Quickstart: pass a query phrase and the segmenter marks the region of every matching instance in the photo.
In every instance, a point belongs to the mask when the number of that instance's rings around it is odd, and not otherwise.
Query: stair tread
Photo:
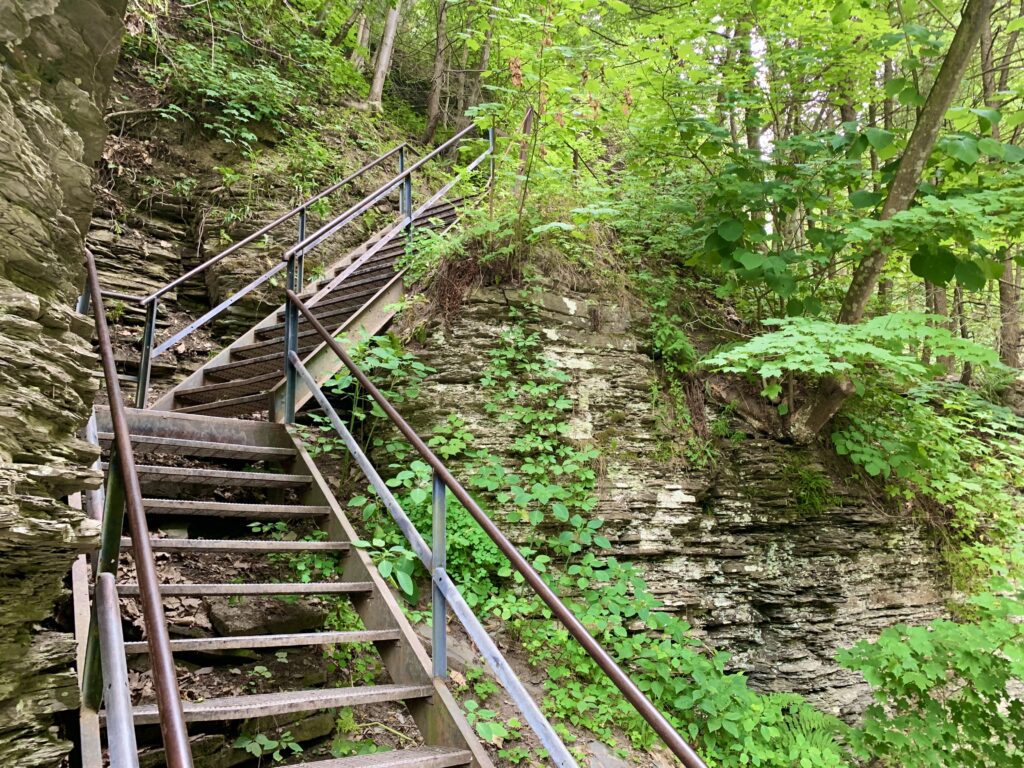
[[[448,768],[470,764],[473,755],[468,751],[455,748],[441,747],[419,747],[415,748],[338,758],[299,764],[296,768]]]
[[[218,416],[240,415],[268,409],[268,401],[266,391],[250,395],[222,400],[216,400],[209,403],[183,407],[175,407],[175,412],[184,413],[204,414]],[[273,355],[278,370],[283,370],[283,354]],[[238,361],[243,364],[251,361]]]
[[[263,582],[251,583],[198,583],[160,584],[160,594],[165,597],[195,595],[210,596],[261,595],[303,595],[360,593],[373,591],[372,582],[342,582],[285,582],[269,583]],[[135,583],[124,583],[117,586],[119,597],[136,597],[139,593],[139,586]]]
[[[260,446],[238,443],[207,441],[165,437],[156,435],[131,435],[131,442],[136,451],[143,453],[161,453],[202,457],[257,459],[289,458],[296,455],[296,450],[290,447]],[[115,439],[113,433],[101,432],[97,436],[102,445],[110,443]]]
[[[342,541],[284,541],[233,539],[193,539],[171,538],[150,538],[151,549],[156,551],[257,552],[255,551],[279,552],[330,551],[343,552],[350,550],[350,543]],[[132,544],[130,537],[121,537],[121,548],[130,548]]]
[[[147,513],[154,513],[192,515],[215,515],[229,517],[259,518],[292,517],[317,517],[331,514],[332,510],[331,506],[309,505],[275,504],[247,503],[181,499],[144,498],[143,503]]]
[[[242,695],[209,699],[196,702],[182,701],[185,722],[195,722],[244,719],[290,713],[385,702],[391,702],[430,697],[434,691],[429,685],[392,685],[394,684],[345,688],[304,690],[275,693]],[[156,705],[140,705],[133,708],[135,725],[146,725],[160,722]]]
[[[355,643],[397,641],[400,637],[399,629],[379,629],[375,630],[331,631],[301,633],[254,635],[239,635],[222,637],[174,639],[170,641],[171,652],[209,651],[293,647],[313,645],[348,644]],[[148,652],[148,644],[144,641],[132,641],[124,644],[126,654],[143,654]]]
[[[250,472],[214,468],[178,467],[151,465],[136,465],[136,470],[140,481],[175,481],[180,483],[209,485],[210,484],[239,485],[261,487],[269,486],[282,487],[302,486],[311,483],[313,479],[311,475],[264,472]],[[103,461],[102,467],[105,471],[109,465]]]
[[[207,384],[175,392],[175,400],[190,403],[206,403],[218,400],[220,395],[229,395],[244,396],[268,392],[282,375],[280,371],[274,371],[246,378],[234,379]]]
[[[204,369],[204,380],[236,380],[250,377],[264,371],[274,371],[283,376],[283,349],[272,354],[224,363],[213,366],[209,366]],[[248,377],[243,374],[247,372],[251,373]],[[240,373],[243,375],[231,375],[234,373]]]

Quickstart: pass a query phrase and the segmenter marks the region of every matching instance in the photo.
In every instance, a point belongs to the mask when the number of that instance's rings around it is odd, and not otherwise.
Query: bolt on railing
[[[294,291],[287,290],[287,299],[316,331],[327,346],[342,362],[352,375],[430,467],[433,473],[433,516],[434,550],[429,550],[410,522],[398,523],[430,572],[433,585],[440,587],[440,593],[434,593],[434,673],[444,677],[445,671],[437,656],[445,652],[444,622],[438,630],[437,615],[444,616],[444,598],[455,608],[461,598],[444,569],[444,533],[437,528],[444,525],[444,496],[438,489],[447,488],[464,507],[558,620],[578,642],[629,702],[687,768],[707,768],[704,762],[667,719],[599,643],[470,495],[426,443],[401,416],[387,398],[370,380]],[[294,348],[286,351],[292,365],[304,378],[314,396],[327,413],[336,429],[345,428],[317,384],[304,368]],[[405,516],[392,497],[385,505],[396,519]],[[365,458],[358,464],[369,477],[377,474]],[[575,766],[567,752],[567,761],[554,760],[558,766]],[[345,442],[354,453],[350,440]],[[374,482],[375,490],[384,498]],[[516,697],[517,704],[526,705]],[[479,639],[471,632],[474,642]],[[486,637],[482,626],[479,631]]]

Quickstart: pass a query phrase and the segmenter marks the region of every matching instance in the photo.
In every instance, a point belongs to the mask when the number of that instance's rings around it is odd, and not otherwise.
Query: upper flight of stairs
[[[226,417],[248,417],[266,412],[275,419],[274,395],[283,389],[284,333],[285,308],[279,307],[182,382],[157,400],[151,407],[158,410]],[[403,286],[396,263],[408,245],[403,232],[381,248],[311,306],[315,315],[331,332],[372,335],[381,331],[394,314],[393,306],[403,295]],[[301,296],[307,302],[329,284],[333,278],[373,247],[386,233],[380,232],[331,267],[323,278],[306,287]],[[457,216],[456,202],[442,201],[423,212],[414,222],[414,229],[444,230],[451,226]],[[304,357],[322,347],[321,339],[302,317],[298,329],[298,354]]]
[[[341,707],[359,708],[384,702],[404,708],[420,733],[408,748],[378,754],[301,763],[308,768],[442,768],[448,766],[491,768],[491,763],[443,682],[432,677],[430,661],[401,609],[365,551],[351,545],[357,534],[299,440],[282,424],[162,411],[128,409],[127,416],[154,551],[188,580],[160,584],[163,601],[180,597],[258,599],[272,595],[302,600],[323,598],[349,600],[362,625],[341,630],[232,636],[189,636],[172,630],[171,648],[176,658],[186,723],[225,723]],[[325,672],[323,687],[293,688],[282,682],[280,689],[210,696],[183,664],[193,654],[221,653],[241,649],[259,658],[283,650],[293,653],[355,643],[371,644],[387,676],[374,684],[333,687]],[[268,578],[265,574],[295,573],[279,557],[306,552],[330,553],[340,560],[335,577],[307,582]],[[295,532],[322,530],[327,536],[316,540],[277,540],[253,534],[248,522],[286,520]],[[136,599],[139,591],[130,562],[130,539],[124,537],[117,589],[123,603]],[[97,427],[106,462],[113,433],[109,410],[97,407]],[[158,710],[150,700],[133,706],[136,727],[159,723]],[[248,563],[246,580],[226,579],[224,563]],[[148,654],[146,642],[130,640],[124,644],[126,654],[136,657]],[[166,524],[183,533],[159,534]],[[85,768],[101,768],[84,761]]]

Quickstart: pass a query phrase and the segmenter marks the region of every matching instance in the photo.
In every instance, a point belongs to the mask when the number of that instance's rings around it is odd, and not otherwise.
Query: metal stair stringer
[[[463,749],[471,753],[471,768],[494,768],[490,758],[443,680],[432,675],[432,663],[388,585],[382,578],[365,550],[354,547],[346,559],[341,579],[345,582],[369,582],[374,588],[352,602],[367,631],[399,630],[398,642],[378,643],[378,651],[391,679],[398,685],[430,685],[433,696],[408,700],[406,704],[427,746]],[[358,542],[359,537],[294,429],[287,427],[297,453],[290,471],[310,475],[313,480],[299,501],[305,505],[330,507],[331,513],[327,519],[328,538]]]

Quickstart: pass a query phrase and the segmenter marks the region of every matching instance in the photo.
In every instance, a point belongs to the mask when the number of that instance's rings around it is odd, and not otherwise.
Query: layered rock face
[[[672,610],[689,620],[710,645],[733,653],[732,667],[744,670],[759,691],[798,691],[829,711],[855,718],[870,701],[865,683],[835,664],[835,651],[896,622],[923,623],[941,613],[944,594],[941,559],[921,528],[905,514],[889,510],[868,494],[847,467],[828,468],[829,454],[786,446],[753,433],[725,404],[709,404],[704,415],[713,425],[713,451],[702,441],[688,439],[683,420],[666,419],[667,401],[650,358],[641,351],[638,332],[628,311],[601,295],[538,293],[532,298],[546,355],[573,376],[572,438],[596,443],[603,452],[598,513],[617,556],[639,563],[653,592]],[[508,443],[507,428],[484,411],[479,376],[508,321],[509,297],[488,288],[472,294],[447,332],[434,328],[420,358],[441,372],[428,380],[412,415],[418,429],[440,424],[449,412],[459,412],[479,445],[500,455]]]
[[[52,713],[77,706],[77,688],[71,666],[75,650],[70,636],[45,628],[76,552],[96,543],[96,527],[60,499],[100,481],[89,468],[96,452],[74,435],[87,419],[97,385],[95,357],[89,344],[91,322],[70,309],[83,284],[82,245],[93,205],[91,164],[99,157],[106,133],[101,112],[120,44],[124,0],[5,0],[0,3],[0,224],[0,764],[7,766],[55,766],[69,748],[53,727]]]

